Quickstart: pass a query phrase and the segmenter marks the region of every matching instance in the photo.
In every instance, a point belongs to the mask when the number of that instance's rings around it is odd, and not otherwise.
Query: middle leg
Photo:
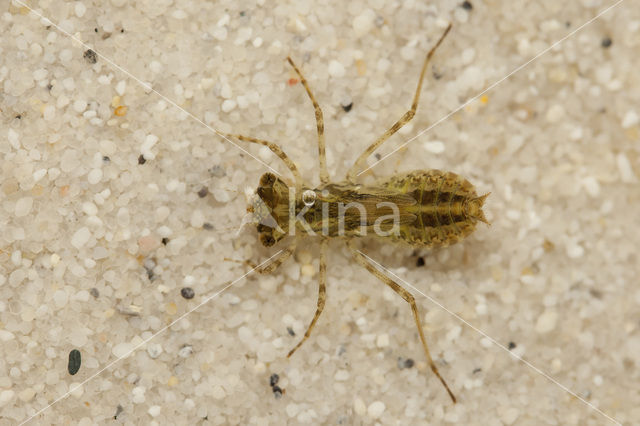
[[[313,328],[324,308],[326,297],[326,258],[328,241],[325,237],[321,242],[320,260],[319,269],[319,289],[316,312],[303,337],[299,343],[288,353],[287,358],[291,357],[296,350],[308,339]]]

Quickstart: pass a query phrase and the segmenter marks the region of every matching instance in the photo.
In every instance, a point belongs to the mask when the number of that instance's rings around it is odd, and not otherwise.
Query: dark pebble
[[[203,224],[203,229],[208,230],[212,230],[214,229],[213,225],[207,222]]]
[[[197,193],[200,198],[203,198],[207,196],[208,192],[209,192],[207,187],[202,187]]]
[[[515,348],[516,348],[516,344],[513,342],[509,342],[508,345],[508,349],[511,350]]]
[[[119,404],[117,407],[116,412],[113,418],[115,419],[113,420],[117,420],[117,417],[124,411],[123,407]]]
[[[342,104],[341,106],[345,112],[349,112],[352,108],[353,106],[353,102],[348,103],[350,104]]]
[[[110,157],[106,156],[103,156],[102,160],[104,160],[102,161],[106,163],[110,162]]]
[[[416,265],[417,267],[421,267],[425,265],[425,261],[423,257],[418,257],[416,261]]]
[[[469,1],[464,1],[461,6],[463,9],[468,10],[472,10],[473,6]]]
[[[277,384],[279,380],[279,375],[274,373],[274,374],[271,375],[269,381],[270,385],[272,388],[277,385]]]
[[[142,154],[138,157],[138,164],[140,164],[141,165],[146,163],[146,160]]]
[[[287,331],[290,336],[295,336],[295,332],[294,331],[291,327],[287,327]]]
[[[612,41],[611,38],[607,37],[604,37],[601,42],[601,46],[604,48],[608,48],[612,45]]]
[[[282,396],[282,391],[280,387],[276,385],[277,386],[273,386],[272,390],[273,390],[274,395],[276,399],[280,399]]]
[[[83,56],[89,63],[93,64],[97,63],[97,56],[96,52],[91,49],[89,49],[84,52]]]
[[[402,357],[398,357],[397,364],[399,369],[408,369],[412,368],[415,364],[414,360],[410,358],[406,359]]]
[[[95,288],[91,288],[89,292],[94,298],[98,298],[99,297],[99,293],[98,289],[94,287]]]
[[[68,366],[68,371],[70,375],[74,375],[79,371],[81,364],[81,354],[79,350],[73,349],[75,350],[70,351],[69,355]]]
[[[188,299],[192,299],[195,295],[195,293],[193,289],[189,287],[185,287],[181,289],[181,294],[183,298]]]
[[[168,244],[169,240],[168,238],[164,237],[163,237],[161,241],[163,245],[167,246],[166,245]]]

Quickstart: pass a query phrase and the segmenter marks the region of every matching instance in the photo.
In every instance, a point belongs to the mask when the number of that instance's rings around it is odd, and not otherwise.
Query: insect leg
[[[297,244],[297,240],[295,238],[290,245],[285,249],[280,252],[272,261],[263,266],[258,267],[253,261],[249,260],[238,260],[230,258],[225,258],[223,260],[237,263],[244,264],[255,270],[257,272],[261,274],[269,274],[275,270],[291,256],[294,252],[296,248]]]
[[[371,154],[377,149],[388,139],[413,118],[417,109],[418,104],[423,81],[429,63],[434,53],[445,37],[451,29],[451,23],[447,28],[435,45],[428,53],[423,64],[417,87],[411,108],[389,129],[365,150],[357,159],[347,174],[347,180],[351,182],[355,182],[356,174],[362,167],[362,165]]]
[[[291,357],[296,350],[307,340],[325,305],[326,295],[326,258],[328,239],[324,238],[321,242],[320,260],[319,269],[319,292],[317,302],[317,308],[315,314],[306,331],[301,341],[288,353],[287,358]]]
[[[226,137],[232,138],[236,138],[242,141],[259,144],[267,147],[277,156],[282,160],[292,173],[294,176],[297,188],[300,189],[302,188],[302,178],[300,173],[295,164],[277,144],[264,140],[246,136],[235,134],[225,134]]]
[[[262,267],[256,269],[257,272],[261,274],[268,274],[274,271],[285,261],[294,253],[297,245],[297,238],[294,238],[288,247],[281,252],[275,257],[273,261],[267,264]]]
[[[317,126],[318,142],[319,155],[320,177],[321,183],[325,184],[329,183],[329,174],[327,169],[326,160],[324,128],[323,113],[320,107],[310,89],[306,80],[298,68],[290,57],[287,57],[287,60],[294,69],[306,91],[314,107]]]
[[[456,399],[449,387],[439,372],[431,357],[423,331],[417,306],[413,295],[400,285],[379,271],[367,258],[356,250],[353,240],[346,242],[355,259],[358,263],[383,282],[390,287],[404,299],[411,307],[416,324],[423,347],[425,353],[430,367],[433,372],[441,382],[445,388],[454,403],[456,403]]]

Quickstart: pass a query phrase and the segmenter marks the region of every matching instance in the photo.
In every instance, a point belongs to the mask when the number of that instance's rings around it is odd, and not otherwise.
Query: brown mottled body
[[[436,170],[416,171],[403,175],[397,175],[385,182],[385,187],[392,188],[401,193],[409,195],[416,200],[416,204],[406,207],[406,214],[413,214],[416,219],[412,222],[400,227],[399,234],[390,236],[396,241],[404,242],[414,246],[443,247],[459,242],[474,231],[478,221],[487,222],[481,208],[488,194],[479,197],[476,192],[475,187],[466,179],[454,173]]]
[[[261,201],[267,204],[270,213],[283,232],[274,227],[263,224],[257,226],[261,241],[269,247],[286,235],[289,230],[290,213],[300,214],[309,227],[304,227],[300,222],[296,222],[296,232],[329,237],[356,237],[367,235],[415,246],[432,247],[445,247],[460,241],[473,232],[478,221],[487,222],[481,209],[487,195],[479,197],[474,187],[469,181],[454,173],[435,170],[406,172],[369,186],[354,185],[347,182],[328,184],[311,190],[316,195],[313,205],[304,204],[301,196],[297,198],[293,210],[289,205],[289,188],[283,181],[268,173],[263,176],[257,191]],[[394,232],[392,218],[380,222],[380,229],[387,235],[382,236],[374,228],[376,221],[385,216],[391,216],[394,211],[384,203],[392,203],[398,208],[399,228]],[[355,205],[363,206],[364,211],[359,211]],[[344,218],[343,227],[340,226],[340,217]]]
[[[458,242],[474,231],[478,221],[487,222],[481,209],[487,195],[478,196],[473,185],[465,179],[453,173],[436,170],[417,171],[396,175],[372,185],[357,184],[358,171],[372,153],[415,116],[427,67],[436,49],[451,29],[449,25],[424,60],[411,108],[359,156],[347,173],[345,181],[331,184],[326,164],[323,114],[304,77],[292,60],[287,58],[303,85],[315,111],[321,186],[313,189],[304,182],[295,164],[276,143],[240,135],[226,135],[248,142],[266,146],[285,163],[294,176],[295,182],[291,184],[271,173],[264,173],[248,210],[256,223],[260,241],[267,248],[290,235],[294,236],[289,245],[278,253],[270,264],[257,269],[260,273],[270,273],[294,253],[300,235],[320,236],[321,241],[317,309],[303,337],[287,356],[289,357],[307,340],[325,305],[326,295],[326,262],[329,238],[344,238],[355,261],[401,296],[410,306],[426,358],[431,369],[445,388],[454,403],[456,399],[431,357],[423,330],[417,304],[413,295],[399,284],[381,272],[376,264],[354,245],[357,236],[372,235],[388,241],[402,242],[414,247],[442,247]]]

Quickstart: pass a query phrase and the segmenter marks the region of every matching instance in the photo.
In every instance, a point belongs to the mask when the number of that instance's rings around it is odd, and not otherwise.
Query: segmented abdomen
[[[392,189],[411,196],[417,201],[415,205],[406,207],[407,211],[415,215],[416,219],[413,223],[400,225],[400,233],[390,238],[396,240],[403,241],[413,245],[440,247],[451,245],[463,239],[475,230],[476,220],[467,216],[465,209],[465,203],[469,200],[477,197],[474,186],[468,181],[455,173],[436,170],[416,171],[403,175],[393,177],[384,184],[387,188]]]

